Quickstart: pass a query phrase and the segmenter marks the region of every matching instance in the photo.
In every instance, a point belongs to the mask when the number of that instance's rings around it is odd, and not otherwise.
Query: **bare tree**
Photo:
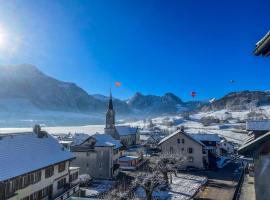
[[[177,175],[177,171],[183,164],[185,160],[185,157],[181,155],[171,154],[162,154],[159,158],[158,160],[157,158],[156,167],[157,171],[159,171],[163,176],[165,182],[168,183],[169,183],[169,175],[171,175],[171,173],[175,174],[176,177]],[[172,179],[170,179],[170,183],[172,183]]]
[[[118,187],[119,188],[116,188],[110,191],[110,192],[105,195],[105,199],[116,200],[127,200],[131,198],[131,191],[133,191],[129,188],[126,188],[126,190],[122,190],[122,189]]]
[[[140,187],[144,190],[146,199],[149,200],[153,200],[153,198],[152,196],[154,191],[159,188],[167,185],[166,184],[166,183],[162,177],[156,172],[152,172],[154,173],[140,173],[135,176],[134,184],[134,188],[138,188]]]

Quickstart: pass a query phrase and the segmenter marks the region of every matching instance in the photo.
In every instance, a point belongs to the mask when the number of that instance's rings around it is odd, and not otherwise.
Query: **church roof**
[[[137,127],[125,126],[116,126],[116,130],[120,136],[133,135],[137,133],[138,129]]]

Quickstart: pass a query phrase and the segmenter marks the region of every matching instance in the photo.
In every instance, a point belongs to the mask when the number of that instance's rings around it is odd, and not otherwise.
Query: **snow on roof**
[[[109,146],[114,146],[115,149],[122,147],[122,143],[121,145],[120,141],[116,140],[111,136],[107,134],[100,134],[90,135],[83,133],[76,133],[73,138],[73,144],[76,145],[80,145],[88,139],[88,138],[93,137],[96,141],[95,145],[96,147]]]
[[[120,156],[119,161],[129,161],[138,159],[140,157],[136,156],[127,155],[125,156],[121,157]]]
[[[221,141],[221,139],[218,135],[218,134],[201,133],[200,133],[196,134],[190,134],[193,138],[202,142],[203,141],[219,142]]]
[[[136,134],[138,129],[137,127],[125,126],[116,126],[116,129],[118,133],[120,136],[131,135]]]
[[[254,140],[248,142],[241,146],[238,150],[238,154],[244,155],[247,156],[255,156],[255,152],[260,148],[267,142],[270,140],[270,131],[265,134],[259,137]]]
[[[75,133],[73,137],[73,145],[81,145],[84,141],[85,143],[85,139],[86,140],[90,137],[92,137],[90,135],[83,133]]]
[[[176,135],[179,133],[183,134],[184,135],[197,143],[203,146],[206,146],[204,144],[199,141],[195,139],[189,134],[184,132],[185,131],[178,130],[177,131],[164,138],[160,141],[158,145],[160,145],[167,140]]]
[[[246,124],[246,130],[251,131],[270,131],[270,120],[253,120],[255,121],[251,120],[253,121],[247,121]]]
[[[48,134],[48,137],[40,138],[39,139],[35,133],[20,133],[22,134],[2,135],[0,139],[0,181],[1,181],[31,172],[54,164],[67,160],[73,159],[74,157],[68,150],[62,147],[55,138]]]
[[[96,140],[96,142],[95,146],[114,146],[114,149],[117,149],[123,146],[120,141],[119,141],[115,139],[111,136],[107,134],[97,134],[93,136]]]
[[[53,135],[58,135],[72,133],[85,133],[89,135],[93,135],[97,133],[104,133],[104,125],[88,125],[86,126],[68,126],[50,127],[42,127],[42,129],[48,132]],[[32,132],[32,128],[0,128],[0,133],[6,134],[7,133],[19,133],[28,132]]]

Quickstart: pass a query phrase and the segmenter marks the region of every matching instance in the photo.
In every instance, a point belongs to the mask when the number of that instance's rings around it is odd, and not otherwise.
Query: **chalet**
[[[217,156],[221,155],[220,154],[220,145],[221,139],[218,135],[218,134],[200,133],[196,133],[198,134],[191,134],[189,135],[195,139],[195,140],[199,141],[205,145],[205,149],[206,149],[213,154]]]
[[[245,156],[245,158],[249,158],[253,159],[254,169],[254,182],[256,197],[256,199],[265,200],[269,199],[270,193],[270,189],[269,187],[270,183],[269,179],[270,169],[269,165],[270,153],[270,120],[260,120],[256,121],[247,121],[246,124],[247,130],[251,132],[249,133],[250,137],[238,150],[238,154]]]
[[[116,140],[109,135],[105,134],[98,134],[90,135],[82,133],[78,135],[78,133],[74,135],[74,141],[70,147],[71,152],[76,156],[76,159],[72,161],[72,166],[80,166],[80,174],[89,174],[92,178],[99,179],[113,179],[118,175],[119,171],[119,157],[124,155],[123,145],[117,140]]]
[[[158,144],[161,149],[161,153],[164,154],[176,154],[182,156],[186,158],[186,162],[183,164],[183,168],[190,166],[202,169],[207,167],[208,159],[207,155],[207,151],[205,151],[205,145],[188,134],[182,129],[183,130],[177,130],[177,131],[162,139]]]
[[[0,200],[16,200],[65,199],[78,192],[79,188],[78,183],[76,183],[79,167],[70,171],[70,163],[75,157],[66,149],[60,145],[56,139],[46,132],[41,130],[37,124],[32,131],[34,132],[17,133],[9,134],[2,134],[0,137]]]

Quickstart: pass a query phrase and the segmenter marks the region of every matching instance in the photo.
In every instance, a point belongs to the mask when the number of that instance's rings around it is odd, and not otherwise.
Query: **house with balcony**
[[[249,133],[249,138],[245,142],[238,150],[238,154],[244,156],[247,161],[253,166],[254,174],[254,184],[256,199],[265,200],[269,199],[270,193],[269,185],[270,185],[269,175],[270,171],[269,163],[270,157],[270,120],[251,120],[246,122],[246,128]],[[253,177],[253,171],[252,174]]]
[[[35,200],[58,199],[65,199],[79,192],[79,184],[76,182],[77,176],[73,173],[78,174],[79,168],[70,172],[70,163],[75,157],[66,149],[58,143],[58,141],[49,134],[41,129],[37,124],[32,131],[34,132],[17,133],[1,134],[0,137],[0,200]]]

